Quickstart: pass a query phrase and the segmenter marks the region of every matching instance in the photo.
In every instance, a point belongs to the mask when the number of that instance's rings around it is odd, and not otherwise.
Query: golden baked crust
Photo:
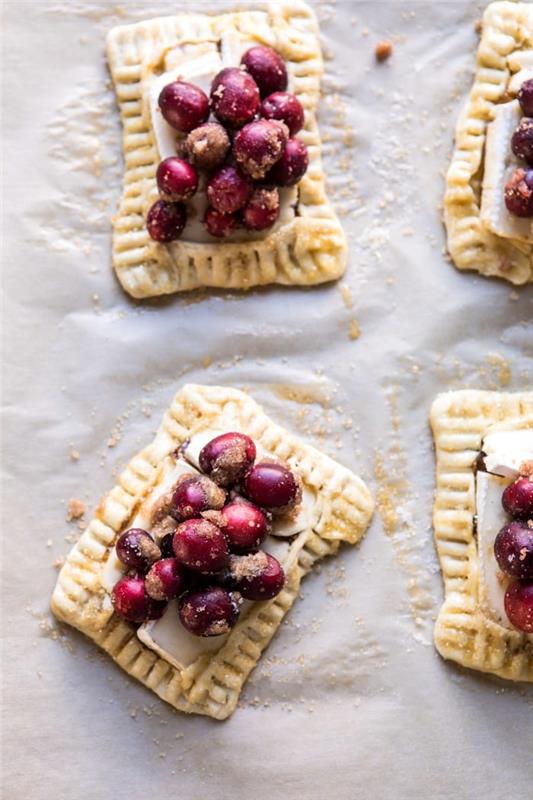
[[[488,431],[497,427],[533,427],[533,392],[507,393],[467,390],[438,395],[431,408],[431,421],[435,442],[437,464],[436,477],[437,484],[433,518],[436,543],[444,580],[445,600],[435,625],[435,643],[440,654],[465,666],[515,681],[533,681],[533,636],[505,628],[485,615],[482,610],[479,579],[479,560],[474,530],[475,500],[475,481],[473,463],[479,451],[482,440]]]
[[[224,719],[235,709],[242,686],[297,596],[301,579],[319,559],[337,552],[341,542],[355,543],[364,535],[373,511],[373,501],[365,484],[348,470],[272,422],[254,400],[242,392],[229,388],[186,385],[176,396],[151,444],[131,460],[112,491],[103,500],[90,524],[70,553],[59,575],[52,599],[52,610],[56,616],[81,630],[112,656],[124,670],[138,679],[177,709]],[[288,568],[286,585],[280,594],[269,602],[254,604],[233,630],[227,641],[216,654],[203,655],[187,669],[178,670],[139,641],[134,628],[113,614],[109,596],[101,584],[104,565],[120,532],[124,529],[147,493],[157,485],[164,460],[195,433],[206,428],[216,430],[223,414],[224,429],[235,428],[247,433],[272,455],[293,465],[306,485],[315,489],[320,497],[322,512],[317,525],[303,536]]]
[[[266,284],[309,285],[337,279],[345,270],[347,255],[346,239],[341,226],[327,198],[320,152],[322,147],[315,117],[323,68],[316,19],[311,9],[300,0],[271,3],[262,11],[241,11],[213,16],[201,14],[183,14],[114,28],[108,35],[107,53],[123,124],[123,146],[125,166],[123,195],[113,223],[113,265],[121,285],[133,297],[142,298],[204,287],[244,289]],[[309,149],[309,169],[299,184],[298,211],[291,221],[278,227],[265,237],[241,242],[188,242],[183,239],[166,245],[153,242],[146,231],[145,218],[148,210],[157,197],[155,178],[159,157],[151,125],[147,94],[147,76],[157,68],[169,47],[219,41],[223,34],[231,31],[274,47],[286,60],[291,90],[298,96],[306,111],[306,126],[298,135]]]
[[[487,127],[492,120],[495,106],[507,99],[508,86],[513,73],[518,67],[513,58],[519,51],[533,48],[533,6],[527,3],[495,2],[487,7],[484,14],[481,40],[479,44],[474,82],[464,109],[457,123],[454,151],[446,179],[444,218],[447,231],[448,250],[456,266],[462,270],[475,270],[486,276],[497,276],[518,285],[533,281],[533,246],[529,243],[496,235],[485,227],[480,215],[481,195]]]

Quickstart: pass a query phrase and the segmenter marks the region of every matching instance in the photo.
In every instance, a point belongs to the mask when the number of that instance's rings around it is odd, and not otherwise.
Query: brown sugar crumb
[[[78,499],[71,499],[68,504],[67,509],[67,521],[77,520],[84,516],[86,510],[86,506],[84,502]]]
[[[375,57],[378,62],[383,62],[389,59],[393,52],[393,43],[389,40],[381,40],[376,44],[375,49]]]
[[[349,338],[352,340],[357,340],[361,333],[359,325],[355,318],[350,321],[349,328]]]
[[[78,461],[80,458],[80,454],[76,449],[72,449],[69,455],[70,459],[73,461]]]

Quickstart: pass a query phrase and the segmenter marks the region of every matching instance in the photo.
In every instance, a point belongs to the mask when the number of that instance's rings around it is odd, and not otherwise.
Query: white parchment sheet
[[[210,293],[135,304],[121,292],[110,269],[110,221],[119,197],[121,171],[120,126],[104,58],[104,34],[116,24],[187,9],[218,10],[230,5],[213,2],[69,0],[3,0],[4,303],[3,690],[3,783],[5,800],[140,800],[285,799],[293,800],[526,800],[532,793],[533,691],[444,664],[431,645],[432,627],[443,594],[430,526],[435,463],[426,415],[437,392],[458,387],[526,389],[532,365],[532,291],[458,272],[445,258],[440,204],[455,120],[472,78],[481,2],[340,2],[316,5],[327,60],[320,113],[330,191],[350,240],[349,268],[343,282],[310,290],[274,288],[242,294]],[[271,415],[358,472],[377,494],[380,510],[360,547],[346,550],[304,581],[301,597],[247,684],[240,709],[225,724],[177,714],[126,675],[81,635],[53,623],[47,606],[56,575],[54,565],[79,534],[79,521],[66,522],[68,501],[75,497],[88,505],[85,520],[131,455],[150,440],[174,392],[185,380],[247,387]],[[377,66],[372,51],[381,38],[394,40],[391,61]]]

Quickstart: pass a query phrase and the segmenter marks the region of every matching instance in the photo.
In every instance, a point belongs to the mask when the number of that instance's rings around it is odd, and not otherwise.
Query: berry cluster
[[[508,210],[516,216],[526,218],[533,217],[533,78],[523,83],[516,97],[525,116],[521,121],[519,126],[514,133],[511,140],[511,148],[515,156],[525,162],[525,166],[517,169],[505,185],[504,194],[505,203]]]
[[[160,617],[170,599],[178,598],[178,611],[181,622],[188,631],[199,636],[211,636],[226,633],[237,623],[242,598],[256,601],[274,598],[284,586],[284,571],[275,557],[259,549],[270,531],[273,516],[294,508],[301,500],[300,482],[290,469],[283,464],[267,461],[256,463],[256,447],[251,438],[241,433],[229,432],[216,437],[206,444],[200,453],[199,462],[203,474],[182,475],[169,494],[164,511],[173,521],[173,530],[156,543],[148,531],[134,528],[125,531],[116,542],[116,555],[129,573],[113,587],[112,600],[115,612],[130,622],[139,623]]]
[[[261,231],[273,226],[280,213],[279,187],[288,187],[296,185],[307,170],[309,160],[306,145],[294,136],[304,127],[304,110],[299,100],[287,91],[287,70],[280,55],[267,46],[255,46],[243,55],[240,68],[225,68],[214,77],[209,98],[198,86],[179,80],[164,86],[158,100],[160,110],[167,123],[184,135],[182,157],[168,157],[158,165],[156,179],[161,199],[152,206],[147,217],[148,233],[157,242],[170,242],[180,237],[187,220],[186,202],[197,192],[200,170],[208,173],[206,190],[209,203],[203,224],[210,236],[225,238],[239,225],[251,231]],[[217,121],[208,121],[211,111]]]
[[[515,580],[509,586],[505,594],[505,609],[508,617],[513,626],[527,633],[533,633],[533,479],[524,476],[517,479],[504,490],[502,497],[503,508],[513,519],[500,530],[495,540],[494,551],[497,562],[502,571]]]

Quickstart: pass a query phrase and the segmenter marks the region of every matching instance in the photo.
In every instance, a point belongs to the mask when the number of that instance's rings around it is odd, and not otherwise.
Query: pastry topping
[[[494,546],[494,553],[499,566],[507,574],[520,579],[533,581],[533,527],[529,527],[527,523],[515,520],[504,526],[497,535]]]
[[[211,108],[218,120],[233,128],[239,128],[253,119],[259,110],[260,102],[260,96],[258,86],[250,74],[236,67],[222,69],[214,79],[211,86]]]
[[[191,570],[207,574],[215,574],[226,566],[228,559],[228,546],[223,533],[217,526],[205,519],[200,518],[187,520],[179,525],[173,539],[173,547],[176,558],[183,564]]]
[[[244,484],[245,492],[248,498],[258,505],[278,513],[285,511],[293,507],[301,500],[301,488],[299,482],[289,468],[281,464],[273,462],[264,462],[255,465],[247,474]]]
[[[184,145],[186,155],[195,166],[200,169],[211,170],[223,163],[229,151],[231,143],[228,135],[225,129],[221,124],[214,122],[208,122],[189,132]]]
[[[158,103],[162,114],[167,123],[179,132],[189,132],[206,121],[209,115],[209,101],[207,95],[197,85],[181,81],[175,81],[164,87],[159,96]]]
[[[302,129],[304,122],[304,110],[302,105],[295,95],[285,92],[275,92],[264,99],[261,106],[261,114],[266,119],[274,119],[283,122],[289,130],[290,136],[293,136]]]
[[[533,117],[533,79],[530,79],[523,82],[518,92],[517,97],[519,103],[523,113],[527,117]]]
[[[236,160],[243,171],[256,180],[263,179],[268,171],[281,157],[288,140],[287,126],[283,123],[276,120],[268,120],[262,119],[250,123],[240,130],[234,139],[233,153]]]
[[[220,525],[228,541],[230,550],[234,552],[245,552],[257,549],[268,535],[269,521],[265,513],[259,507],[237,498],[224,507],[221,513]]]
[[[241,63],[247,70],[253,78],[259,89],[263,98],[275,92],[286,90],[288,81],[287,72],[284,62],[280,55],[270,47],[264,46],[255,46],[247,50],[241,58]]]
[[[228,214],[234,213],[245,206],[252,192],[253,188],[251,181],[246,177],[240,174],[234,166],[227,165],[221,168],[209,181],[207,185],[207,196],[210,203],[216,210]]]
[[[237,593],[227,591],[219,586],[212,586],[205,589],[188,593],[181,598],[179,604],[179,617],[186,630],[198,636],[216,636],[227,633],[233,628],[239,618],[239,605],[241,601],[240,597]]]
[[[252,439],[243,433],[231,432],[220,435],[214,438],[203,447],[199,456],[199,467],[218,484],[226,487],[239,481],[253,464],[256,456],[256,448]]]
[[[378,62],[383,62],[389,59],[393,52],[393,45],[391,41],[387,40],[381,40],[376,44],[375,49],[375,57]]]
[[[254,191],[250,199],[243,212],[243,223],[248,230],[259,231],[269,228],[275,221],[279,215],[280,211],[280,201],[278,189],[274,187],[268,188],[259,188]]]
[[[523,159],[529,164],[533,164],[533,119],[525,118],[521,120],[519,126],[514,133],[511,140],[512,153],[519,158]]]
[[[301,140],[291,138],[288,141],[282,156],[274,166],[267,177],[271,181],[280,186],[287,187],[296,185],[301,179],[307,170],[309,161],[307,148]]]
[[[194,167],[185,160],[175,157],[169,157],[159,164],[156,175],[156,179],[161,198],[168,201],[183,201],[188,199],[194,195],[198,187],[198,175]]]
[[[258,601],[271,599],[281,592],[284,582],[284,572],[280,564],[275,557],[267,553],[262,551],[247,555],[230,556],[229,569],[234,588],[246,599]]]
[[[533,582],[526,583],[517,581],[510,584],[505,594],[505,609],[509,619],[515,628],[529,634],[533,634]]]
[[[147,593],[153,600],[162,601],[168,601],[180,595],[186,587],[186,571],[182,564],[174,557],[168,557],[160,560],[153,564],[146,576],[145,581],[145,588]]]
[[[150,209],[147,216],[147,227],[150,237],[158,242],[167,243],[179,238],[186,224],[187,215],[185,206],[181,203],[168,202],[163,200],[159,200],[154,203]]]
[[[519,217],[533,217],[533,170],[519,168],[513,174],[505,186],[504,193],[505,204],[509,212]]]
[[[115,612],[131,623],[139,623],[149,619],[157,619],[162,613],[166,604],[155,601],[147,594],[143,579],[139,577],[124,577],[118,581],[112,591],[112,601]]]
[[[507,487],[504,491],[502,497],[502,505],[506,512],[517,519],[526,519],[533,520],[533,480],[529,477],[520,477]]]
[[[172,497],[171,512],[176,518],[183,520],[198,516],[204,511],[211,509],[221,509],[224,505],[226,498],[226,493],[212,480],[204,475],[196,476],[182,476],[178,481]]]
[[[224,238],[231,234],[236,227],[238,221],[236,213],[225,213],[213,208],[207,208],[204,218],[204,222],[207,232],[211,235],[218,238]]]
[[[138,528],[131,528],[123,533],[119,538],[116,544],[116,550],[117,556],[121,563],[128,568],[142,572],[146,572],[152,564],[161,558],[161,551],[148,532]]]

